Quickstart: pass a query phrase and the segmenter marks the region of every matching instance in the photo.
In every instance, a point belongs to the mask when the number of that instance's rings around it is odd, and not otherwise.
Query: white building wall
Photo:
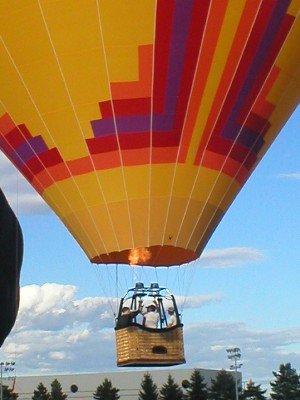
[[[111,380],[113,386],[119,389],[120,400],[137,400],[143,378],[146,371],[137,370],[127,371],[100,373],[74,374],[70,375],[33,376],[25,377],[17,377],[15,385],[15,392],[19,394],[19,400],[31,400],[34,391],[41,382],[51,391],[51,384],[55,378],[61,383],[63,392],[68,395],[68,400],[78,400],[93,399],[93,394],[98,386],[102,383],[105,378]],[[194,369],[181,369],[151,369],[148,371],[151,375],[155,384],[160,388],[167,380],[170,373],[177,384],[181,385],[183,380],[189,380]],[[211,378],[215,379],[218,372],[218,370],[199,369],[209,387],[211,382]],[[77,393],[72,393],[70,388],[73,384],[77,385],[78,389]],[[240,383],[242,380],[241,373],[237,373]],[[11,382],[4,382],[2,383],[11,386]]]

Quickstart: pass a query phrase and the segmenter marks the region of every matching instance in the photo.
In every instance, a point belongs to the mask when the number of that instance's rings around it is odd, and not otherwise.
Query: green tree
[[[3,385],[2,388],[3,400],[16,400],[18,398],[18,394],[13,392],[12,393],[10,389],[9,389],[7,385]]]
[[[63,393],[62,388],[60,383],[56,378],[51,384],[51,391],[50,400],[64,400],[67,398],[67,394]]]
[[[285,364],[281,364],[279,368],[279,372],[273,372],[274,378],[275,376],[275,381],[270,383],[272,389],[271,398],[275,400],[300,400],[300,378],[295,369],[292,368],[290,363]]]
[[[211,379],[212,384],[209,393],[209,398],[212,400],[235,400],[236,396],[235,395],[235,382],[233,376],[232,378],[232,374],[224,370],[221,370],[217,375],[216,379]]]
[[[189,387],[186,389],[187,393],[186,398],[189,400],[207,400],[208,398],[208,392],[207,385],[208,384],[204,383],[204,378],[201,374],[199,369],[194,369],[194,370],[190,378]]]
[[[150,374],[149,373],[145,373],[141,385],[141,390],[139,391],[139,395],[138,400],[158,400],[158,391],[157,387],[154,383]]]
[[[36,390],[35,389],[32,398],[32,400],[50,400],[51,396],[47,389],[43,384],[44,383],[39,383]]]
[[[250,379],[247,383],[246,387],[243,392],[241,396],[241,399],[244,400],[264,400],[267,398],[263,395],[266,393],[266,390],[261,389],[261,385],[255,385],[253,381]]]
[[[169,374],[168,378],[167,383],[163,385],[160,391],[160,399],[165,400],[183,400],[183,394],[182,390],[177,383],[174,382],[174,380],[170,374]]]
[[[102,384],[101,384],[97,387],[96,391],[93,395],[94,400],[116,400],[120,398],[119,394],[118,396],[119,389],[116,388],[112,386],[112,382],[106,378],[105,378]]]

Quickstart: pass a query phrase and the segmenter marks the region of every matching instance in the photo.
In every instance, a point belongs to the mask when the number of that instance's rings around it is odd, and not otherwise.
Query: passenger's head
[[[126,306],[125,305],[122,309],[122,314],[130,314],[130,308]]]
[[[156,307],[154,303],[152,303],[148,305],[147,304],[146,308],[148,312],[151,312],[152,310],[152,312],[156,310]]]
[[[175,310],[174,311],[174,307],[170,307],[168,308],[168,312],[170,315],[174,314]]]

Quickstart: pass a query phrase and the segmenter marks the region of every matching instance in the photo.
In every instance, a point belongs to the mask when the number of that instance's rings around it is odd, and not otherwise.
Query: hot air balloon
[[[19,306],[19,279],[23,256],[23,240],[21,228],[15,215],[9,205],[1,189],[0,190],[0,275],[0,306],[1,310],[0,317],[0,348],[12,328],[16,319]]]
[[[198,258],[228,208],[299,102],[299,0],[140,0],[106,0],[50,1],[44,0],[20,2],[4,0],[0,4],[0,143],[1,149],[57,214],[93,263],[103,264],[132,263],[140,265],[161,266],[179,265]]]

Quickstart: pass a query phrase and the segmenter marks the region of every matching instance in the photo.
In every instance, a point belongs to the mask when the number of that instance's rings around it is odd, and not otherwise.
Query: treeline
[[[169,374],[167,382],[159,389],[149,373],[145,373],[141,383],[138,396],[138,400],[236,400],[236,390],[234,378],[232,374],[224,370],[219,371],[215,379],[211,379],[211,383],[208,387],[199,369],[194,369],[189,380],[184,380],[180,385],[175,382],[171,374]],[[261,389],[261,385],[257,385],[250,379],[245,388],[238,387],[238,398],[241,400],[300,400],[300,377],[290,363],[286,364],[281,364],[278,372],[273,372],[274,380],[270,382],[270,386],[271,392],[270,397],[266,397],[266,390]],[[56,378],[51,384],[50,392],[41,382],[32,395],[32,400],[66,400],[68,395],[62,391],[62,386]],[[96,389],[91,399],[98,400],[120,400],[119,389],[113,386],[111,381],[106,378]],[[17,400],[19,394],[10,392],[7,386],[3,386],[3,395],[2,400]],[[72,385],[71,390],[74,394],[79,389],[76,385]]]

